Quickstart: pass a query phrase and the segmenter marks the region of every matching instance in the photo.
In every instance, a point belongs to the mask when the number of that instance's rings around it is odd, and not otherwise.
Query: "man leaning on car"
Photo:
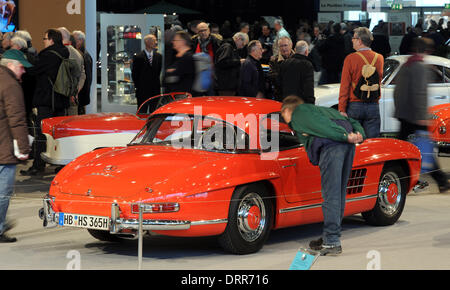
[[[333,108],[318,106],[305,103],[303,99],[296,96],[288,96],[283,101],[281,112],[283,118],[296,133],[300,142],[305,145],[305,149],[311,164],[318,165],[320,170],[323,201],[322,208],[324,220],[323,233],[321,238],[310,242],[309,247],[323,255],[339,255],[342,251],[340,238],[341,234],[341,226],[346,202],[347,184],[351,172],[355,151],[355,144],[363,142],[365,138],[364,130],[357,121],[343,116]]]

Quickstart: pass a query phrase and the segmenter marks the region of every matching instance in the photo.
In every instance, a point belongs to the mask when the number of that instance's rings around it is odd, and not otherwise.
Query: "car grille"
[[[352,170],[347,186],[347,194],[354,194],[363,192],[364,182],[367,176],[367,169],[363,168],[365,169],[360,169]]]

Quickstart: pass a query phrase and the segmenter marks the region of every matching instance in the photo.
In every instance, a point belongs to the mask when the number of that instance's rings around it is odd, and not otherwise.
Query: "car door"
[[[267,116],[271,123],[270,128],[263,128],[261,136],[271,135],[273,139],[271,141],[272,146],[264,151],[269,152],[276,160],[279,166],[282,182],[282,194],[287,202],[292,203],[314,200],[319,200],[321,197],[320,172],[318,166],[314,166],[310,163],[304,147],[299,141],[294,132],[282,119],[279,113],[274,113]],[[262,140],[262,144],[265,142]]]
[[[449,91],[449,77],[445,74],[448,73],[448,69],[442,65],[438,64],[426,64],[429,71],[428,99],[428,105],[429,107],[437,105],[449,103],[450,96]]]

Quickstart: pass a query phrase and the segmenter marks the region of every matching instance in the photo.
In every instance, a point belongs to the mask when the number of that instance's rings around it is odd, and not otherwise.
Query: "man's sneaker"
[[[32,166],[26,170],[20,170],[20,174],[23,176],[35,176],[39,174],[43,174],[45,170],[44,168],[36,168]]]
[[[4,225],[3,229],[3,233],[5,233],[9,231],[16,226],[16,222],[11,220],[7,220]]]
[[[319,250],[320,256],[334,256],[338,255],[342,253],[342,247],[340,246],[331,246],[323,245],[321,250]]]
[[[3,235],[0,235],[0,243],[12,243],[17,241],[17,239],[13,237],[10,237],[5,234],[1,234]]]
[[[323,239],[321,238],[317,239],[319,240],[314,240],[309,243],[309,248],[315,251],[320,251],[322,248],[323,243]]]

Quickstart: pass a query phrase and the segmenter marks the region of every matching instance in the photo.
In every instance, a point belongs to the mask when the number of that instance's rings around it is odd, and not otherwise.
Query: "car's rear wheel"
[[[408,178],[401,166],[394,164],[386,164],[383,169],[380,179],[378,189],[378,197],[374,208],[368,212],[362,213],[363,216],[368,223],[372,225],[381,226],[392,225],[398,220],[402,213],[404,208],[408,186]]]
[[[219,243],[225,250],[235,254],[248,254],[256,252],[260,250],[269,236],[273,220],[273,204],[268,190],[263,186],[259,184],[250,184],[236,189],[232,197],[229,208],[228,223],[224,233],[219,238]]]

